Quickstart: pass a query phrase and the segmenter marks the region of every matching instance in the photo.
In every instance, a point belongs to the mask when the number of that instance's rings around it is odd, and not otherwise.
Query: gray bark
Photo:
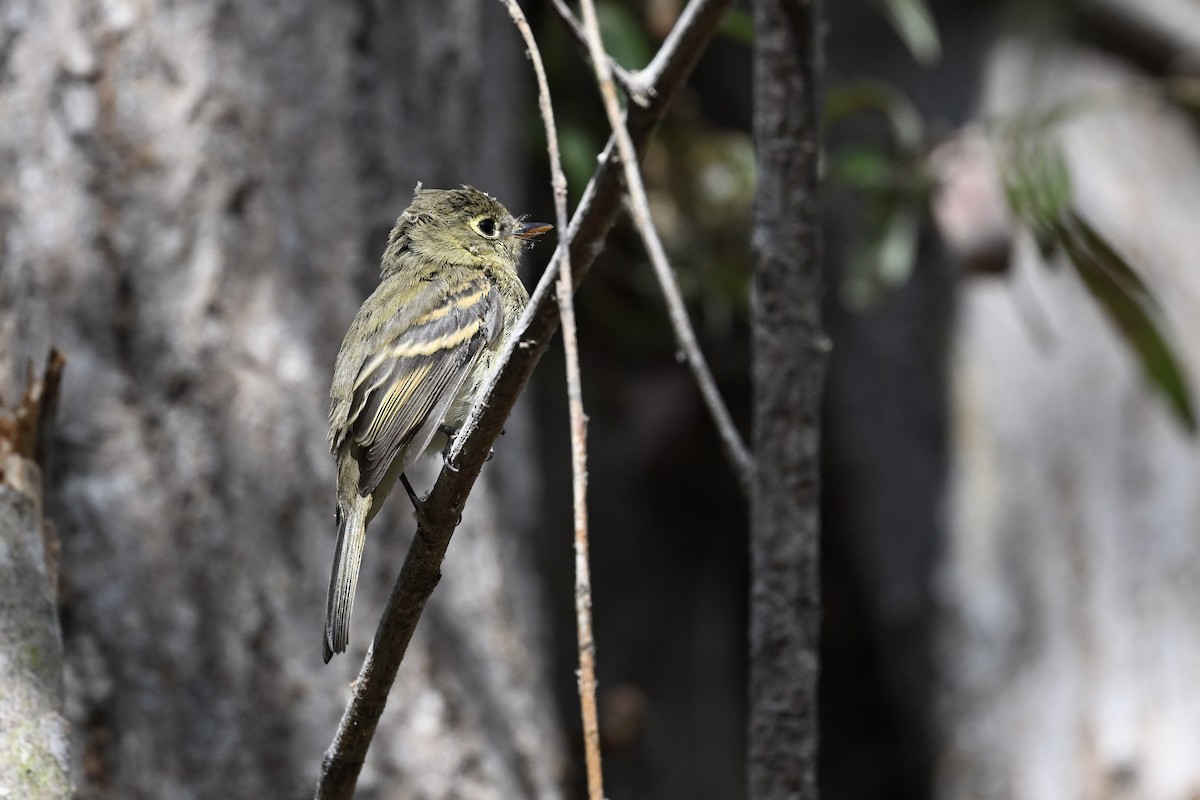
[[[955,411],[949,545],[942,584],[945,635],[939,660],[947,683],[939,713],[946,737],[939,773],[939,795],[948,798],[1146,798],[1184,800],[1200,793],[1200,763],[1194,755],[1200,724],[1194,677],[1200,672],[1200,586],[1196,566],[1200,561],[1200,452],[1144,378],[1130,351],[1071,270],[1041,265],[1031,242],[1022,241],[1009,279],[974,280],[965,287],[952,368]],[[1200,151],[1186,119],[1161,104],[1114,100],[1151,96],[1152,87],[1106,59],[1081,51],[1047,52],[1012,42],[993,56],[985,110],[991,116],[1035,112],[1067,97],[1112,98],[1073,118],[1059,130],[1081,212],[1137,266],[1159,300],[1194,389],[1200,368],[1200,277],[1194,263],[1200,244],[1194,209],[1200,206]],[[1042,325],[1030,325],[1031,307]]]
[[[818,635],[820,618],[820,595],[818,575],[819,420],[827,342],[821,329],[821,288],[817,210],[821,4],[815,1],[761,0],[755,6],[755,108],[754,133],[759,184],[755,209],[754,446],[757,461],[751,503],[751,550],[748,796],[754,800],[816,797]]]
[[[515,181],[516,114],[528,101],[516,37],[493,4],[467,0],[438,4],[104,4],[10,0],[0,19],[0,369],[11,375],[22,358],[57,343],[72,360],[63,389],[58,465],[48,500],[62,533],[68,714],[74,733],[74,776],[82,797],[292,797],[307,795],[414,525],[401,496],[373,523],[348,656],[323,669],[319,644],[333,539],[331,459],[325,451],[326,400],[334,352],[355,309],[374,283],[386,232],[419,179],[432,186],[473,182],[520,210]],[[526,426],[516,420],[491,463],[473,499],[360,781],[360,797],[556,797],[559,758],[552,712],[544,699],[536,587],[519,534],[524,509],[536,506]]]
[[[56,585],[50,568],[41,509],[41,481],[38,466],[18,453],[4,453],[6,443],[0,436],[0,654],[0,757],[0,797],[48,799],[72,797],[69,754],[70,732],[63,714],[63,648],[56,606]]]

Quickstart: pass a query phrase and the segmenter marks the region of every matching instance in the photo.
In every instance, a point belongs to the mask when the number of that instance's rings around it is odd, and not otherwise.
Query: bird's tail
[[[372,499],[355,494],[349,504],[339,502],[337,508],[338,536],[328,595],[323,653],[325,663],[329,662],[334,654],[344,652],[348,642],[351,615],[366,535],[366,527]]]

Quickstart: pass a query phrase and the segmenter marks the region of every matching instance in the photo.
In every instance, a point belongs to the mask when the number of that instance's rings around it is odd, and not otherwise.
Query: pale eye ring
[[[497,234],[497,223],[492,217],[484,217],[476,221],[475,226],[478,232],[482,235],[488,238],[495,238]]]

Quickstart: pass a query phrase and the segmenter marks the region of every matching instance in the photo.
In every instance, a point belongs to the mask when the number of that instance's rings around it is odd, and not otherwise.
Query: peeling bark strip
[[[24,396],[12,412],[0,408],[0,665],[0,797],[50,799],[71,797],[69,746],[69,728],[63,716],[63,648],[56,608],[57,550],[51,526],[42,519],[41,467],[46,463],[50,427],[57,403],[59,381],[65,361],[59,352],[51,350],[43,377],[38,381],[30,364]]]
[[[750,681],[748,796],[751,800],[816,798],[818,636],[820,619],[818,522],[818,421],[828,343],[819,325],[821,292],[817,211],[819,136],[818,104],[820,4],[816,0],[758,0],[755,7],[755,143],[759,181],[754,226],[756,299],[753,337],[755,402],[754,437],[756,464],[751,513]]]
[[[23,491],[27,488],[14,482],[21,480],[20,474],[9,475],[6,469],[19,470],[15,461],[8,465],[9,456],[14,456],[24,462],[33,463],[44,471],[49,461],[50,427],[57,408],[60,381],[66,358],[56,349],[50,349],[42,379],[36,377],[32,362],[27,367],[25,390],[21,400],[11,413],[4,411],[0,396],[0,481]]]

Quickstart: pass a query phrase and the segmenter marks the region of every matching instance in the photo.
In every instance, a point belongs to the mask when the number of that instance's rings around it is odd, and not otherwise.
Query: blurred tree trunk
[[[977,279],[965,287],[952,366],[955,411],[950,536],[941,583],[945,613],[940,668],[946,682],[938,711],[945,738],[939,773],[939,797],[1034,800],[1069,797],[1186,800],[1200,796],[1200,706],[1194,684],[1200,671],[1200,494],[1200,451],[1146,382],[1128,347],[1071,270],[1041,264],[1032,242],[1023,241],[1007,280]],[[991,120],[1037,115],[1070,99],[1081,109],[1054,129],[1071,168],[1076,205],[1138,269],[1159,301],[1195,393],[1200,372],[1200,273],[1194,267],[1200,241],[1194,210],[1200,206],[1200,153],[1192,124],[1164,104],[1143,101],[1160,90],[1109,59],[1080,49],[1012,41],[993,54],[983,112]]]
[[[821,3],[786,0],[759,0],[755,7],[755,103],[754,136],[759,183],[755,209],[754,412],[753,444],[757,462],[751,501],[750,678],[748,796],[754,800],[816,798],[818,637],[820,624],[820,596],[818,576],[819,490],[818,452],[820,408],[828,343],[821,329],[821,288],[818,210],[819,107]]]
[[[56,472],[49,477],[49,512],[60,526],[68,718],[73,728],[74,776],[81,797],[306,797],[413,527],[408,509],[396,501],[373,525],[349,654],[323,668],[319,644],[333,538],[331,460],[325,448],[325,411],[333,356],[354,310],[373,286],[387,231],[415,185],[479,184],[519,210],[512,150],[525,97],[520,52],[495,4],[474,0],[419,4],[301,2],[267,5],[9,0],[0,16],[0,306],[0,373],[11,377],[26,357],[57,343],[72,360],[63,388]],[[536,586],[520,536],[506,535],[535,504],[527,429],[517,418],[476,491],[360,782],[360,797],[459,798],[556,797],[559,761],[554,715],[544,697]]]
[[[0,406],[0,610],[0,732],[0,797],[53,800],[72,797],[69,755],[70,730],[63,715],[63,647],[56,606],[58,544],[52,524],[43,518],[43,468],[48,450],[45,442],[55,408],[62,362],[56,354],[49,360],[45,376],[28,375],[28,383],[20,393],[11,385],[3,387],[7,396],[15,399],[12,409]]]

